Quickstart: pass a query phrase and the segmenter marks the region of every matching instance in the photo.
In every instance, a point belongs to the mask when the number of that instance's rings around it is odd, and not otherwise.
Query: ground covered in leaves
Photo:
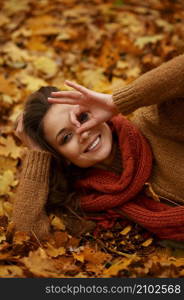
[[[119,0],[110,1],[100,0],[7,0],[0,3],[0,120],[0,277],[141,277],[184,277],[184,251],[180,244],[176,250],[176,245],[158,241],[154,236],[139,226],[128,221],[124,225],[117,222],[112,230],[100,230],[94,234],[86,232],[78,236],[71,236],[66,230],[62,219],[59,215],[51,213],[50,218],[52,226],[52,236],[44,241],[39,241],[36,236],[30,237],[24,233],[18,232],[13,236],[11,224],[12,207],[19,181],[22,148],[14,133],[14,123],[21,110],[27,96],[42,86],[52,85],[62,89],[68,89],[64,85],[64,80],[69,79],[100,92],[111,93],[115,88],[126,85],[145,72],[184,52],[184,6],[183,1],[163,0],[138,1],[134,0],[127,1]]]

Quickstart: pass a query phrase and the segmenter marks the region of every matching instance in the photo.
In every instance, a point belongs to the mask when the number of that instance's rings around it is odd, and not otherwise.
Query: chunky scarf
[[[122,174],[118,175],[111,171],[105,170],[98,168],[89,168],[85,174],[84,178],[78,180],[75,185],[82,193],[80,199],[80,204],[82,209],[87,212],[106,212],[102,215],[93,219],[104,221],[100,223],[106,224],[106,228],[110,227],[114,224],[114,220],[118,217],[124,218],[125,217],[139,224],[159,237],[163,239],[184,240],[184,212],[182,207],[172,207],[162,203],[158,202],[144,194],[143,188],[145,183],[151,174],[152,164],[152,153],[148,142],[145,137],[141,134],[140,130],[133,124],[120,114],[110,120],[109,124],[113,133],[115,131],[118,136],[118,143],[121,150],[122,163],[123,167]]]

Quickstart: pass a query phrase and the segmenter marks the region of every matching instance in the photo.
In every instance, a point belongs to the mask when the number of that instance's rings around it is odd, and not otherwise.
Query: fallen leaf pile
[[[139,76],[175,56],[184,52],[184,4],[182,0],[151,0],[147,1],[139,0],[83,0],[9,0],[0,2],[0,138],[0,277],[81,277],[184,277],[184,246],[167,241],[161,241],[141,227],[129,221],[121,224],[117,221],[112,230],[99,230],[92,234],[82,222],[83,230],[80,235],[72,235],[67,232],[62,218],[59,214],[50,212],[50,218],[52,226],[52,235],[41,242],[35,235],[29,236],[23,232],[17,232],[14,236],[11,220],[13,203],[19,182],[23,147],[15,136],[14,129],[14,123],[22,108],[27,96],[42,86],[52,85],[62,90],[67,88],[64,84],[65,79],[72,80],[97,91],[111,94],[115,88],[122,87],[131,82]]]

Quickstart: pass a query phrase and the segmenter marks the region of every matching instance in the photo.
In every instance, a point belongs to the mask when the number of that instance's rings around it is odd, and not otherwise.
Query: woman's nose
[[[85,131],[81,133],[80,136],[80,142],[82,142],[87,139],[88,139],[90,135],[90,131]]]

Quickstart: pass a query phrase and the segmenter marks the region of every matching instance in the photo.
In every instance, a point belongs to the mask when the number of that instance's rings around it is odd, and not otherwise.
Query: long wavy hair
[[[79,203],[79,197],[76,193],[73,186],[73,178],[81,178],[85,172],[84,168],[82,169],[78,167],[73,164],[68,165],[66,159],[59,153],[46,141],[45,134],[43,128],[43,119],[46,114],[50,108],[53,104],[48,102],[47,98],[51,95],[51,92],[59,91],[56,87],[48,86],[46,87],[42,87],[37,91],[30,95],[25,103],[24,107],[23,122],[24,129],[26,134],[32,138],[43,150],[49,151],[52,155],[50,170],[49,185],[49,191],[47,203],[46,207],[47,211],[49,208],[61,206],[65,209],[68,204],[73,207],[74,210],[80,210]]]

